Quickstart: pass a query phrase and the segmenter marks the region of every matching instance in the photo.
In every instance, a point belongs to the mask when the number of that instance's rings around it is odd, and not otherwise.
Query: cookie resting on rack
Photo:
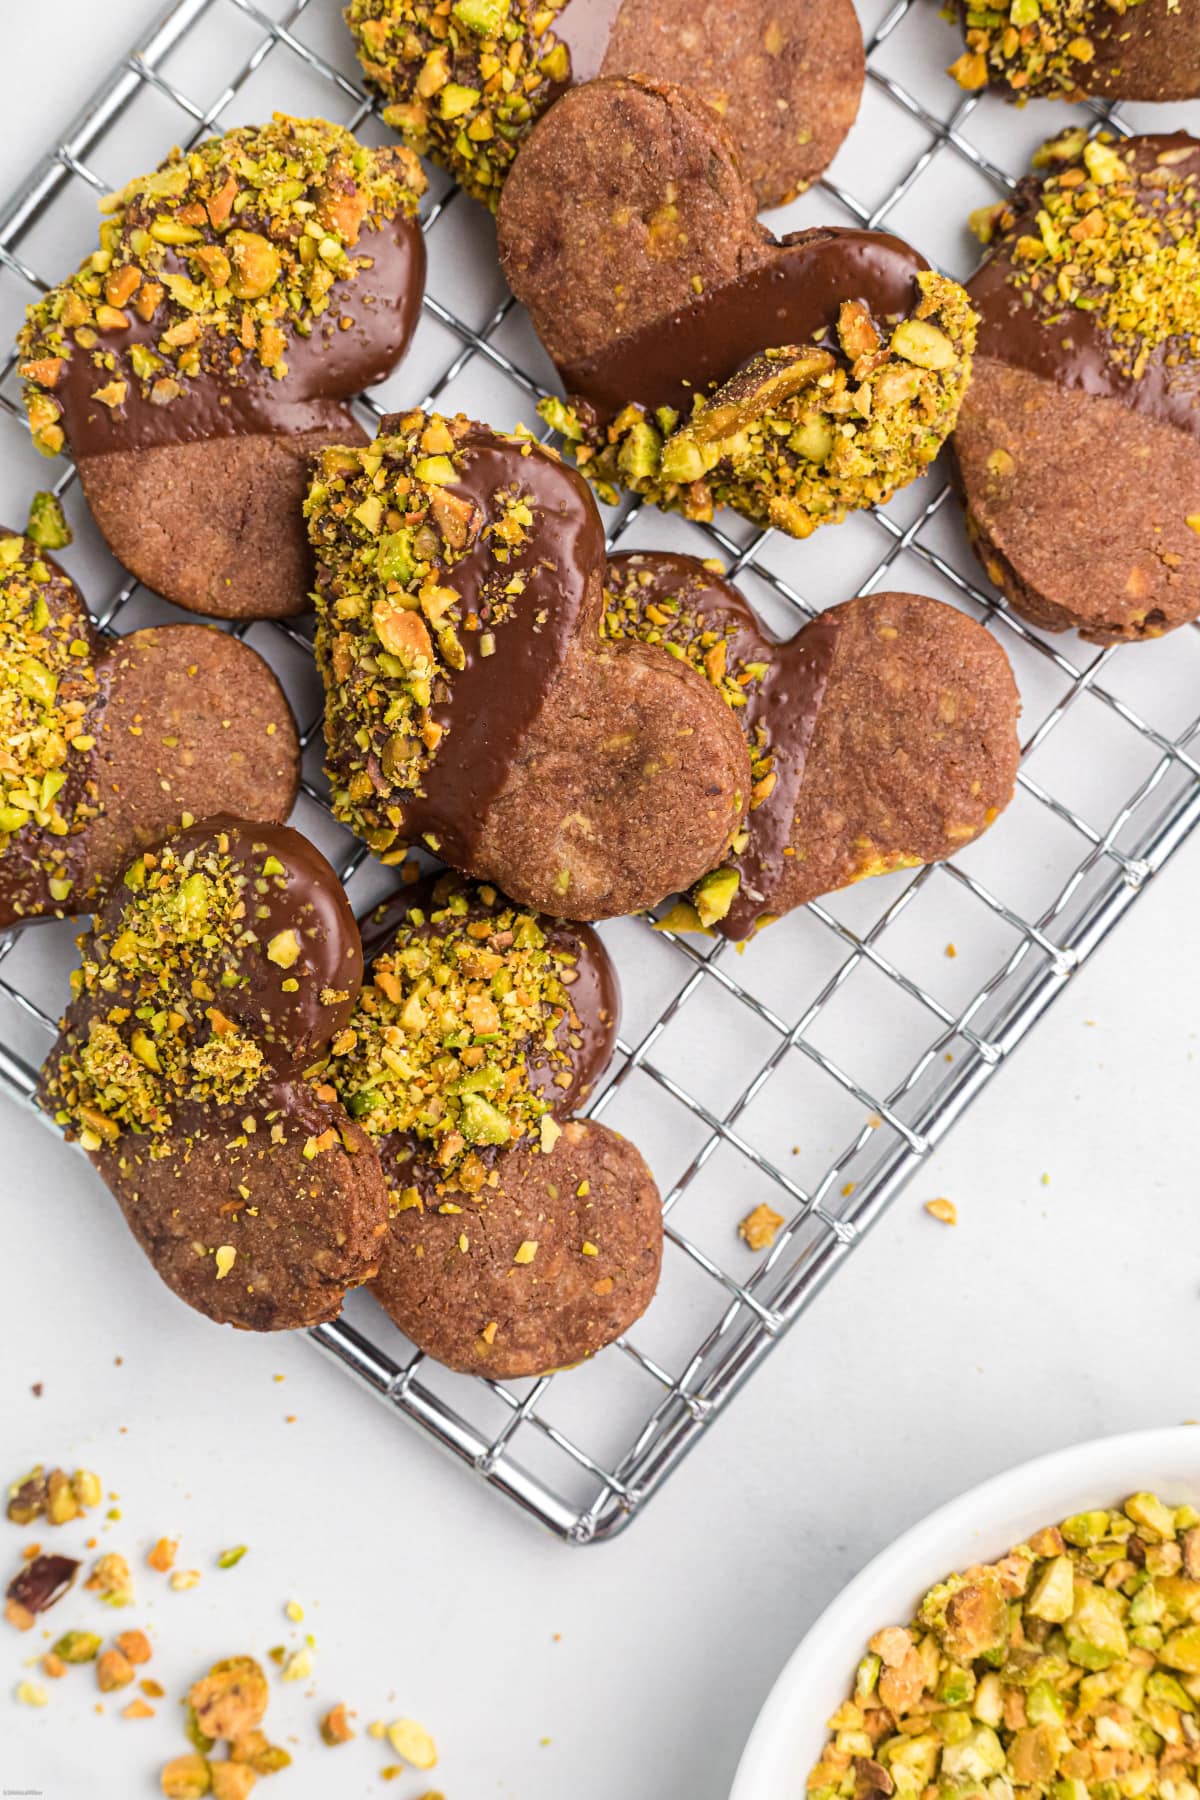
[[[295,722],[274,674],[255,650],[215,628],[196,624],[151,627],[115,639],[100,636],[74,583],[37,541],[0,531],[0,930],[38,918],[74,915],[98,905],[132,852],[188,817],[229,810],[266,822],[283,822],[292,807],[299,779],[299,750]]]
[[[300,514],[309,457],[325,444],[365,441],[346,401],[396,366],[416,325],[424,284],[424,243],[414,214],[426,182],[416,158],[405,148],[367,149],[340,125],[276,116],[270,124],[231,130],[167,161],[104,202],[99,246],[75,273],[29,307],[18,347],[34,443],[49,456],[69,448],[96,521],[118,559],[150,588],[188,609],[238,619],[287,615],[307,607],[310,572]]]
[[[317,565],[317,657],[326,691],[327,764],[334,811],[386,862],[399,862],[413,843],[537,910],[584,920],[647,908],[715,866],[743,821],[749,796],[749,762],[740,730],[707,682],[660,647],[600,639],[605,532],[584,479],[526,436],[506,436],[469,420],[412,413],[387,419],[369,448],[328,449],[318,458],[306,508]]]
[[[337,1316],[346,1292],[375,1274],[388,1217],[387,1191],[369,1140],[337,1100],[317,1091],[303,1073],[322,1058],[353,1012],[361,987],[362,953],[358,930],[335,873],[310,843],[290,828],[219,818],[177,833],[136,857],[81,944],[82,958],[56,1046],[42,1069],[39,1102],[87,1153],[118,1201],[129,1227],[164,1281],[181,1299],[214,1320],[260,1331],[308,1326]]]
[[[1092,138],[1081,127],[1046,143],[1013,198],[975,217],[991,253],[969,287],[981,320],[974,376],[953,442],[971,539],[990,578],[1022,615],[1048,631],[1071,629],[1099,644],[1153,638],[1200,616],[1200,141],[1183,133],[1126,139]]]
[[[382,116],[418,152],[431,154],[474,196],[494,206],[516,152],[534,124],[567,88],[599,76],[648,71],[691,87],[724,118],[761,207],[777,206],[794,197],[828,166],[858,113],[866,68],[862,35],[852,0],[823,0],[821,5],[781,5],[772,0],[552,0],[352,0],[346,12],[367,83],[386,101]]]
[[[639,78],[603,79],[570,91],[538,124],[516,160],[497,211],[498,241],[504,271],[556,366],[567,398],[544,400],[539,410],[604,498],[624,488],[694,519],[709,519],[721,505],[800,538],[858,508],[883,502],[926,469],[952,430],[969,376],[976,320],[963,288],[934,271],[902,240],[881,232],[817,228],[777,240],[757,221],[755,197],[717,114],[687,89]]]
[[[949,71],[968,92],[994,85],[1018,101],[1040,96],[1068,100],[1178,101],[1200,96],[1200,0],[1008,0],[1008,4],[985,6],[957,0],[967,46]]]
[[[712,929],[738,940],[798,905],[868,876],[949,858],[988,828],[1012,797],[1018,761],[1018,692],[1004,651],[985,628],[952,606],[919,595],[889,592],[857,597],[821,613],[784,643],[767,635],[738,589],[694,557],[649,551],[611,558],[606,583],[605,635],[671,645],[708,679],[733,710],[746,736],[752,767],[750,814],[723,864],[705,876],[664,922],[683,930]]]
[[[587,1358],[623,1332],[647,1307],[657,1285],[662,1249],[661,1203],[651,1175],[634,1147],[600,1123],[570,1118],[609,1060],[618,1025],[615,973],[592,930],[515,907],[493,888],[446,875],[397,893],[363,927],[368,975],[350,1024],[336,1037],[318,1091],[339,1098],[370,1138],[382,1162],[393,1211],[373,1292],[416,1346],[452,1368],[502,1377],[533,1376]]]

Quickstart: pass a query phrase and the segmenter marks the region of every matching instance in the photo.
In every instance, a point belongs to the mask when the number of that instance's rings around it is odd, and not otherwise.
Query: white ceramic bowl
[[[997,1556],[1041,1526],[1093,1507],[1117,1505],[1138,1489],[1152,1490],[1172,1504],[1200,1504],[1200,1428],[1177,1426],[1109,1437],[1050,1454],[988,1480],[927,1516],[869,1563],[820,1616],[783,1669],[760,1714],[739,1765],[729,1800],[804,1800],[806,1777],[827,1738],[826,1720],[850,1693],[855,1669],[871,1635],[887,1623],[906,1624],[925,1590],[948,1573]]]

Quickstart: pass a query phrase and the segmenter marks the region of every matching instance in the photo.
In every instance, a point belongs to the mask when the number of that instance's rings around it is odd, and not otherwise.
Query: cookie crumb
[[[925,1202],[925,1209],[928,1214],[939,1222],[949,1226],[957,1225],[958,1219],[956,1206],[949,1198],[939,1197]]]

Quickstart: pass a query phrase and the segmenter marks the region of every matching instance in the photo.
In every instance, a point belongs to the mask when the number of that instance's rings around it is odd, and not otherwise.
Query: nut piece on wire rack
[[[362,953],[357,928],[336,875],[316,849],[294,830],[218,817],[176,834],[137,857],[81,944],[82,962],[57,1043],[42,1071],[39,1101],[90,1156],[160,1276],[181,1298],[216,1321],[261,1330],[306,1326],[337,1316],[346,1291],[374,1275],[388,1215],[386,1188],[367,1139],[337,1100],[317,1091],[303,1075],[348,1023],[361,987]]]
[[[704,563],[685,555],[652,552],[614,556],[607,566],[604,630],[611,639],[636,638],[673,647],[725,697],[744,731],[753,768],[749,817],[725,859],[661,922],[677,930],[714,929],[737,940],[808,900],[868,876],[949,858],[988,828],[1012,797],[1019,757],[1017,688],[1005,653],[989,631],[953,606],[919,595],[887,592],[853,599],[824,611],[784,643],[766,634],[740,591]]]
[[[37,541],[0,531],[0,930],[35,919],[87,912],[101,899],[136,845],[150,842],[184,818],[226,809],[266,822],[283,822],[294,801],[299,777],[299,748],[294,720],[275,676],[255,650],[215,628],[194,624],[145,628],[121,638],[101,638],[75,585]]]
[[[883,502],[927,467],[953,427],[970,371],[975,319],[963,288],[934,271],[902,240],[879,232],[819,228],[776,240],[757,220],[754,199],[719,117],[687,90],[640,78],[604,79],[573,90],[537,125],[515,162],[498,210],[498,241],[505,274],[557,366],[568,399],[542,402],[541,416],[560,431],[578,464],[605,499],[625,488],[694,519],[709,519],[720,505],[800,538],[858,508]]]
[[[661,1199],[638,1150],[602,1124],[570,1118],[608,1062],[617,1029],[618,998],[614,970],[592,930],[517,908],[491,887],[445,875],[399,893],[372,916],[363,930],[369,968],[360,1001],[321,1078],[372,1139],[382,1161],[393,1213],[373,1291],[416,1346],[452,1368],[508,1378],[540,1374],[590,1356],[625,1330],[647,1307],[657,1285],[662,1249]]]
[[[1200,0],[1011,0],[999,6],[980,6],[968,0],[956,0],[967,46],[949,71],[964,89],[972,92],[993,84],[1019,102],[1039,96],[1078,101],[1088,97],[1136,101],[1178,101],[1200,96]]]
[[[717,864],[746,815],[750,765],[738,724],[703,677],[659,646],[601,641],[604,528],[582,477],[525,436],[505,436],[466,419],[414,413],[387,419],[369,449],[328,449],[318,458],[306,509],[317,565],[317,656],[326,690],[326,734],[333,809],[386,862],[399,862],[412,843],[538,910],[586,920],[655,905]]]
[[[35,445],[49,455],[70,449],[96,520],[117,557],[145,584],[184,607],[225,617],[274,617],[306,607],[309,571],[299,513],[309,456],[326,443],[364,441],[346,400],[390,371],[404,353],[417,320],[424,285],[424,242],[414,214],[426,181],[415,157],[406,148],[367,149],[340,125],[278,116],[262,127],[238,127],[166,162],[104,201],[100,245],[75,273],[30,307],[18,343]]]
[[[954,442],[970,537],[990,578],[1022,615],[1049,631],[1074,628],[1097,644],[1154,638],[1200,615],[1200,141],[1183,133],[1113,141],[1078,128],[1045,143],[1012,199],[973,218],[991,253],[969,287],[980,316],[979,355]]]
[[[865,74],[864,44],[852,0],[824,0],[822,5],[780,5],[774,0],[582,0],[358,0],[345,11],[367,83],[386,100],[383,117],[418,152],[429,153],[471,193],[494,207],[516,152],[535,122],[568,87],[597,77],[646,70],[687,85],[724,117],[760,206],[780,205],[804,189],[827,167],[857,116]]]

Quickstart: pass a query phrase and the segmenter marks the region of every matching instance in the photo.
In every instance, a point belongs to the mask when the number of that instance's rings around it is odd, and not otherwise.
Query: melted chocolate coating
[[[979,315],[978,354],[1014,366],[1068,388],[1117,399],[1134,409],[1200,436],[1200,364],[1176,341],[1168,340],[1151,351],[1144,373],[1136,379],[1114,359],[1112,341],[1094,315],[1064,302],[1050,312],[1026,287],[1014,286],[1014,248],[1021,235],[1032,234],[1044,179],[1034,174],[1023,181],[1011,201],[1017,215],[966,288]],[[1154,168],[1159,155],[1193,147],[1189,163],[1174,165],[1175,169],[1200,170],[1200,142],[1183,132],[1131,138],[1119,145],[1119,155],[1139,172]],[[1138,191],[1149,199],[1155,190],[1142,188]]]
[[[732,906],[717,928],[733,940],[750,936],[762,914],[771,910],[773,886],[784,867],[784,849],[790,844],[800,787],[839,636],[839,619],[821,614],[787,641],[765,634],[748,602],[734,585],[710,573],[694,558],[673,552],[618,554],[609,561],[609,582],[620,589],[630,582],[640,608],[657,600],[676,599],[707,628],[728,637],[729,666],[757,662],[769,664],[765,677],[748,685],[746,706],[737,715],[749,739],[761,724],[774,754],[775,785],[768,797],[749,814],[747,848],[724,859],[740,873],[739,887]]]
[[[777,240],[768,236],[759,262],[735,280],[714,287],[663,318],[615,340],[587,360],[558,367],[569,397],[584,402],[594,423],[604,424],[632,401],[651,411],[662,405],[688,411],[692,397],[726,381],[753,356],[767,349],[818,344],[837,351],[836,324],[841,303],[862,300],[876,320],[898,319],[910,313],[919,296],[914,280],[929,264],[901,239],[879,232],[817,228]]]
[[[139,385],[131,380],[125,404],[111,409],[91,397],[107,379],[86,351],[76,350],[67,361],[54,393],[63,405],[65,430],[74,455],[83,457],[239,435],[295,434],[354,422],[341,403],[385,376],[404,354],[419,316],[425,273],[425,240],[416,220],[400,217],[375,229],[364,228],[350,254],[374,259],[374,266],[332,288],[329,309],[316,320],[309,338],[290,330],[285,358],[289,373],[279,381],[252,359],[221,377],[207,373],[189,379],[185,392],[161,407],[142,398]],[[138,343],[153,348],[163,329],[161,318],[147,323],[132,313],[128,329],[103,335],[99,348],[118,351]],[[173,255],[168,260],[178,274],[187,274],[187,262]]]

